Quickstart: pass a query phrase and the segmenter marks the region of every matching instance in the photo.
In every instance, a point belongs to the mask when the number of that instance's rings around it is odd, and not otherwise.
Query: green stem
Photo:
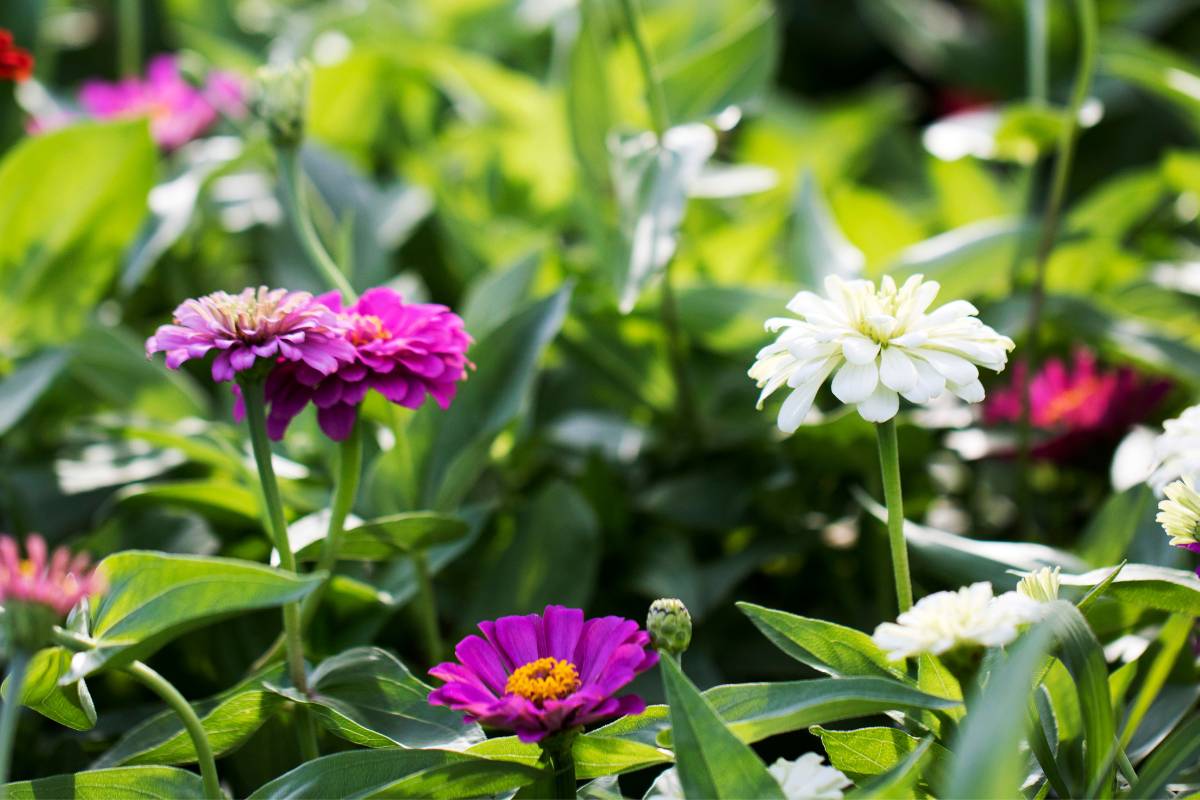
[[[213,753],[207,733],[200,719],[191,705],[173,685],[150,667],[139,661],[134,661],[124,670],[157,695],[178,715],[190,737],[196,752],[206,798],[216,800],[223,796],[221,791]]]
[[[278,166],[280,185],[286,212],[306,254],[312,264],[331,287],[341,292],[346,302],[355,302],[357,295],[347,278],[322,243],[309,215],[298,149],[279,145],[275,150]]]
[[[10,655],[7,677],[9,687],[8,698],[3,701],[0,707],[0,786],[7,784],[10,779],[13,750],[15,743],[15,733],[21,707],[20,699],[30,657],[23,649],[13,649]],[[0,797],[7,796],[7,790],[0,790]]]
[[[635,0],[620,0],[626,27],[635,50],[645,85],[653,130],[660,139],[669,128],[669,117],[665,96],[659,76],[645,37]]]
[[[1039,105],[1045,103],[1048,96],[1047,39],[1047,7],[1046,0],[1026,0],[1026,69],[1027,91],[1032,102]]]
[[[263,378],[241,378],[240,383],[254,455],[262,489],[268,531],[279,554],[281,569],[296,573],[296,562],[290,545],[284,510],[272,462],[272,456],[266,426]],[[300,602],[290,602],[283,606],[283,621],[290,678],[297,691],[307,694],[308,690],[303,646]],[[307,714],[302,712],[300,729],[301,749],[306,761],[317,756],[315,731]]]
[[[122,77],[129,78],[139,76],[141,72],[142,38],[142,25],[141,0],[119,0],[117,12],[119,69]]]
[[[345,521],[351,510],[357,495],[362,465],[362,441],[361,424],[357,419],[347,439],[339,445],[338,472],[334,487],[328,528],[317,565],[317,570],[331,573],[338,559],[345,528]],[[302,626],[308,627],[328,587],[328,579],[305,599],[302,608]]]
[[[427,660],[431,664],[436,664],[441,660],[444,647],[438,623],[438,614],[436,597],[425,551],[414,551],[411,555],[418,586],[415,608],[424,642]]]
[[[899,611],[903,613],[911,608],[913,601],[906,543],[903,530],[904,516],[896,423],[894,418],[876,425],[884,494],[888,514],[887,523]]]

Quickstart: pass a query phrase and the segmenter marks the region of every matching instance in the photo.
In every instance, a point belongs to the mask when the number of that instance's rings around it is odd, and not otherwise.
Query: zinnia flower
[[[1154,468],[1148,482],[1160,496],[1168,484],[1186,476],[1195,481],[1200,474],[1200,404],[1187,409],[1178,418],[1166,421],[1163,426],[1163,432],[1156,440],[1154,446]]]
[[[1159,503],[1156,519],[1171,538],[1169,544],[1200,554],[1200,494],[1198,494],[1191,478],[1185,477],[1168,485],[1165,489],[1166,498]],[[1200,577],[1200,567],[1196,571]]]
[[[1144,419],[1165,396],[1172,386],[1169,380],[1144,378],[1128,365],[1109,370],[1098,369],[1095,354],[1084,348],[1076,349],[1069,367],[1060,358],[1049,359],[1031,379],[1027,377],[1027,364],[1018,362],[1013,368],[1013,379],[1009,386],[992,392],[984,405],[984,419],[988,424],[1017,423],[1022,419],[1025,381],[1029,379],[1030,421],[1038,429],[1048,435],[1033,446],[1031,452],[1036,457],[1059,461],[1086,455],[1098,446],[1111,446],[1132,426]]]
[[[786,800],[842,800],[843,791],[853,783],[840,771],[824,763],[824,759],[818,753],[806,753],[793,762],[780,758],[767,770],[780,786]],[[660,773],[646,796],[648,800],[686,800],[676,767],[672,767]]]
[[[510,616],[478,624],[484,636],[470,635],[454,649],[458,662],[441,663],[429,673],[447,683],[431,692],[428,702],[466,712],[467,719],[486,725],[513,730],[523,742],[538,742],[550,735],[612,717],[643,712],[646,703],[637,695],[614,696],[635,677],[657,663],[659,655],[650,646],[649,635],[633,621],[613,616],[585,620],[582,610],[550,605],[542,615]]]
[[[246,114],[241,82],[229,73],[215,72],[210,74],[204,87],[198,88],[187,81],[179,71],[177,56],[162,53],[148,62],[145,78],[129,78],[113,83],[97,80],[86,81],[79,93],[79,103],[86,112],[97,118],[149,117],[152,137],[161,148],[172,150],[198,137],[214,125],[222,113],[236,118]],[[38,125],[39,129],[45,129],[48,125]]]
[[[316,299],[340,316],[355,357],[327,372],[301,361],[277,370],[267,379],[266,398],[269,403],[268,434],[275,439],[281,439],[287,426],[310,400],[316,405],[318,421],[323,431],[335,441],[347,438],[356,420],[358,408],[368,391],[374,388],[391,402],[416,410],[430,397],[443,409],[449,406],[469,364],[465,353],[472,340],[464,330],[462,319],[444,306],[431,304],[405,304],[400,294],[386,287],[368,290],[353,306],[343,310],[340,295],[334,291]]]
[[[31,77],[34,65],[34,59],[28,51],[16,45],[12,33],[6,29],[0,28],[0,80],[5,80],[18,82],[26,80]]]
[[[271,290],[265,287],[247,288],[237,295],[220,292],[185,301],[173,313],[174,324],[161,326],[146,342],[147,357],[158,351],[166,352],[166,367],[177,370],[185,361],[204,357],[212,350],[218,351],[211,368],[213,380],[220,382],[233,380],[237,374],[252,369],[260,358],[273,365],[278,361],[301,363],[323,375],[332,374],[339,365],[355,359],[355,349],[345,337],[346,327],[341,318],[306,292],[293,292],[282,289]]]
[[[1009,592],[995,597],[991,583],[979,582],[955,591],[936,592],[921,599],[909,610],[901,614],[895,623],[883,623],[876,628],[873,638],[877,645],[888,652],[888,659],[895,661],[926,653],[938,655],[961,646],[1002,646],[1017,638],[1020,626],[1040,620],[1044,612],[1043,604],[1016,592]]]
[[[11,536],[3,535],[0,539],[0,601],[11,613],[15,604],[31,604],[48,608],[59,618],[64,617],[80,600],[99,590],[102,585],[100,580],[89,567],[89,558],[83,553],[73,558],[66,547],[58,547],[49,558],[45,541],[38,535],[30,535],[25,542],[27,558],[21,560],[17,542]]]
[[[798,318],[772,318],[765,323],[768,331],[782,331],[776,341],[762,349],[749,373],[762,390],[757,406],[785,384],[792,390],[779,412],[778,425],[786,433],[794,432],[807,414],[821,385],[832,374],[832,393],[844,403],[856,405],[862,418],[877,423],[891,419],[898,411],[900,395],[917,404],[929,403],[948,389],[967,402],[979,402],[985,398],[977,366],[1002,371],[1014,342],[977,320],[975,307],[963,300],[953,301],[926,314],[940,287],[917,274],[898,288],[890,276],[884,277],[878,290],[869,280],[844,281],[834,275],[825,279],[826,298],[803,290],[786,305]]]
[[[1016,589],[1017,593],[1038,602],[1050,602],[1057,599],[1060,591],[1060,579],[1061,567],[1043,567],[1024,576],[1019,582]]]

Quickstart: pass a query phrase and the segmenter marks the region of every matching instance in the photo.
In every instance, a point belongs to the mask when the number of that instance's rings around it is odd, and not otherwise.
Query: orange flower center
[[[1081,407],[1085,405],[1092,396],[1096,394],[1102,382],[1096,379],[1086,380],[1071,388],[1058,394],[1042,409],[1041,416],[1044,424],[1054,424],[1060,422]]]
[[[505,687],[505,693],[519,695],[535,703],[540,703],[549,699],[562,699],[577,690],[581,684],[575,664],[551,657],[545,657],[518,667],[509,677]]]
[[[356,316],[354,320],[354,326],[350,333],[351,342],[357,346],[380,340],[388,340],[392,338],[391,334],[384,326],[382,321],[378,316],[368,315],[364,316]]]

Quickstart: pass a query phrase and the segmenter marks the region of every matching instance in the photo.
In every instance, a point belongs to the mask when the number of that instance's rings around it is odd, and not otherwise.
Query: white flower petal
[[[841,342],[843,355],[851,363],[860,365],[873,362],[880,351],[879,343],[864,336],[848,336]]]
[[[900,348],[892,346],[882,350],[880,361],[880,380],[888,387],[898,392],[905,392],[914,388],[919,380],[917,369],[913,362]]]
[[[872,394],[878,383],[878,370],[874,361],[866,364],[857,364],[847,363],[838,370],[832,383],[831,388],[835,396],[844,403],[851,404],[860,402]]]
[[[919,354],[926,360],[952,384],[967,384],[978,379],[978,369],[971,362],[960,356],[938,350],[922,349]]]
[[[951,384],[950,387],[954,394],[963,400],[969,403],[980,403],[985,397],[984,389],[980,381],[976,380],[972,382],[964,385],[959,385]]]
[[[899,406],[899,398],[897,393],[880,383],[871,395],[857,404],[857,409],[861,417],[870,422],[884,422],[895,416]]]

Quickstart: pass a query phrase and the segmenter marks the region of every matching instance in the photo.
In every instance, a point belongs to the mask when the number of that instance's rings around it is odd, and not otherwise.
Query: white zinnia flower
[[[840,771],[824,764],[824,759],[816,753],[807,753],[792,762],[781,758],[768,768],[768,772],[779,784],[786,800],[841,800],[844,790],[853,783]],[[662,771],[646,795],[646,800],[686,800],[676,767]]]
[[[1200,404],[1187,409],[1178,418],[1166,421],[1163,426],[1163,432],[1154,442],[1154,469],[1147,483],[1161,496],[1166,485],[1185,476],[1195,480],[1200,476]]]
[[[1191,479],[1185,477],[1166,486],[1165,491],[1166,498],[1159,503],[1159,512],[1156,519],[1171,538],[1170,544],[1178,546],[1196,545],[1200,540],[1200,498]]]
[[[888,659],[895,661],[926,653],[938,655],[961,645],[998,646],[1010,643],[1017,637],[1021,625],[1037,621],[1044,615],[1043,604],[1012,591],[995,598],[991,583],[979,582],[955,591],[938,592],[924,597],[909,610],[901,614],[895,623],[883,623],[876,628],[873,639],[877,645],[888,652]]]
[[[1038,602],[1050,602],[1058,598],[1060,587],[1060,579],[1061,567],[1043,567],[1030,573],[1021,579],[1016,588],[1017,593]]]
[[[967,402],[980,402],[985,397],[977,366],[1002,371],[1014,342],[979,321],[976,307],[959,299],[926,313],[939,290],[939,283],[914,275],[898,288],[890,275],[883,278],[878,291],[872,281],[825,278],[825,298],[808,291],[799,292],[786,307],[800,318],[771,318],[765,323],[768,331],[782,331],[776,341],[760,350],[749,374],[762,390],[757,406],[784,384],[793,390],[783,404],[777,421],[781,431],[793,433],[807,414],[821,385],[833,373],[832,392],[842,403],[855,404],[863,419],[882,423],[897,414],[900,394],[913,403],[926,404],[948,389]]]

